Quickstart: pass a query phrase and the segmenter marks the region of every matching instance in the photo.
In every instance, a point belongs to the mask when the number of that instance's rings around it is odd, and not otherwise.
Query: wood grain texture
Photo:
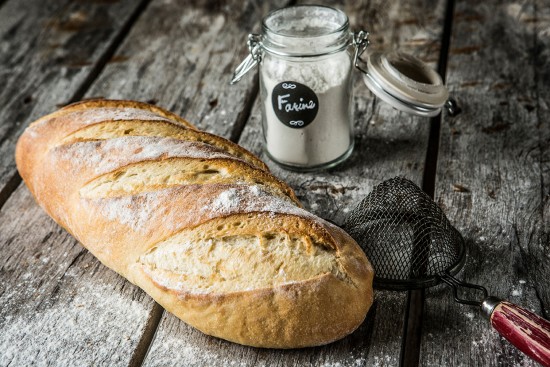
[[[374,98],[356,72],[354,91],[355,99],[355,116],[354,127],[356,135],[355,150],[350,159],[340,166],[329,171],[308,174],[288,172],[271,163],[269,165],[273,172],[292,184],[306,208],[321,216],[340,223],[349,211],[381,181],[401,174],[421,185],[429,133],[429,123],[427,119],[413,117],[395,110],[388,105]],[[372,2],[368,4],[338,4],[348,14],[353,28],[358,28],[362,23],[372,33],[373,49],[399,49],[413,54],[435,67],[438,57],[441,37],[444,3],[407,2],[403,3]],[[406,293],[396,293],[377,291],[376,295],[377,303],[376,312],[367,315],[367,323],[373,325],[372,336],[360,335],[368,329],[360,329],[357,337],[366,341],[361,347],[368,351],[363,365],[399,365]],[[262,151],[259,104],[257,103],[240,143],[267,160]],[[348,351],[342,348],[337,360],[344,365],[353,365],[354,361]],[[313,365],[321,360],[314,360]]]
[[[550,12],[544,0],[521,2],[461,2],[457,5],[448,74],[449,84],[463,111],[461,115],[443,120],[436,197],[468,242],[469,258],[462,277],[487,286],[492,294],[509,299],[549,318],[550,202],[550,90]],[[0,349],[0,365],[52,364],[63,365],[133,365],[143,358],[143,336],[157,314],[154,303],[136,288],[101,265],[38,208],[25,188],[19,187],[0,213]],[[239,6],[224,3],[207,12],[208,3],[194,2],[187,7],[169,2],[153,2],[87,95],[156,101],[212,132],[234,138],[247,114],[256,89],[252,75],[230,88],[225,81],[246,52],[245,37],[268,7],[251,1]],[[111,33],[70,31],[81,17],[78,13],[84,4],[47,3],[32,8],[30,0],[9,1],[0,8],[1,65],[0,82],[9,87],[0,91],[1,138],[0,161],[8,171],[1,171],[0,184],[14,180],[11,150],[22,125],[73,97],[106,45]],[[269,163],[276,175],[292,184],[307,208],[337,222],[377,183],[399,173],[421,184],[429,122],[402,114],[375,100],[357,77],[355,88],[356,152],[346,164],[327,173],[292,174]],[[403,294],[377,292],[377,302],[362,327],[348,338],[325,347],[280,352],[242,347],[201,334],[170,315],[164,315],[145,365],[240,365],[311,366],[398,365],[404,300]],[[443,286],[429,291],[424,320],[421,366],[479,366],[536,366],[492,331],[475,309],[455,304]],[[371,32],[374,46],[400,47],[432,63],[437,61],[444,3],[413,1],[397,4],[374,1],[367,4],[332,3],[348,12],[354,25],[364,23]],[[256,102],[240,142],[248,148],[261,154],[260,112]],[[129,2],[99,3],[96,10],[92,18],[107,18],[119,25],[125,20],[113,15]],[[85,47],[92,64],[79,64],[77,55],[69,50]],[[57,17],[69,24],[57,30]],[[39,55],[52,55],[45,64]],[[190,48],[184,58],[179,50]],[[29,20],[19,15],[23,8]],[[46,49],[51,39],[54,51]]]
[[[306,174],[298,174],[283,170],[268,162],[275,174],[292,185],[307,208],[316,214],[340,223],[348,211],[380,181],[401,174],[421,183],[429,129],[428,121],[397,112],[390,107],[375,100],[358,77],[355,88],[355,126],[357,134],[357,148],[351,159],[342,166],[329,172]],[[167,364],[174,358],[192,366],[222,366],[229,365],[256,366],[327,366],[398,365],[401,339],[403,310],[406,295],[397,293],[378,292],[376,302],[363,325],[355,333],[340,341],[327,346],[301,350],[277,351],[247,348],[205,336],[185,325],[169,314],[164,316],[145,362],[146,366],[159,366]],[[413,1],[403,4],[389,4],[382,2],[343,4],[329,3],[342,8],[349,15],[354,26],[362,24],[373,33],[374,47],[399,47],[420,57],[434,65],[438,57],[444,2],[435,5],[427,2]],[[260,112],[257,100],[239,143],[268,161],[261,147]],[[248,74],[240,83],[249,82],[254,78]],[[221,93],[231,93],[232,89]]]
[[[350,159],[340,166],[325,172],[307,173],[295,173],[281,168],[269,160],[262,148],[261,115],[259,101],[256,100],[250,119],[239,141],[241,145],[255,153],[268,163],[274,173],[291,184],[308,209],[338,223],[342,222],[347,212],[379,182],[397,175],[403,175],[421,185],[429,127],[429,121],[423,118],[419,118],[397,111],[387,104],[375,98],[363,82],[358,71],[354,71],[355,149]],[[366,28],[371,32],[372,49],[396,49],[413,54],[435,67],[438,59],[444,3],[440,2],[435,7],[433,3],[418,1],[411,1],[404,3],[373,2],[366,4],[343,4],[328,2],[329,5],[339,7],[349,15],[352,29]]]
[[[20,0],[6,2],[0,9],[0,91],[0,207],[15,187],[14,180],[16,173],[13,155],[16,140],[28,123],[41,116],[54,110],[58,104],[64,104],[71,100],[99,65],[102,58],[108,51],[140,6],[143,1],[87,2]]]
[[[49,365],[65,366],[76,365],[94,365],[127,366],[132,359],[154,307],[154,302],[141,291],[113,272],[104,267],[87,251],[54,222],[37,206],[25,186],[20,186],[10,198],[0,213],[1,232],[0,241],[0,306],[0,366]]]
[[[502,3],[494,1],[487,2],[465,1],[457,3],[454,18],[448,70],[448,85],[462,107],[462,113],[454,118],[446,117],[442,125],[437,177],[436,196],[451,221],[462,233],[467,243],[469,254],[461,277],[470,282],[486,286],[490,294],[507,299],[548,318],[550,299],[550,246],[548,213],[550,120],[548,110],[550,75],[550,8],[547,2],[535,1]],[[533,362],[494,332],[476,309],[454,303],[447,288],[431,290],[427,297],[421,360],[421,366],[536,366]]]
[[[236,125],[242,123],[249,109],[257,87],[253,77],[231,88],[228,84],[234,69],[247,54],[246,42],[248,33],[257,28],[261,15],[284,4],[285,0],[268,2],[254,1],[232,1],[214,2],[198,0],[187,2],[166,0],[152,2],[148,8],[97,81],[87,93],[87,97],[96,97],[134,99],[156,103],[184,117],[201,129],[229,138]]]

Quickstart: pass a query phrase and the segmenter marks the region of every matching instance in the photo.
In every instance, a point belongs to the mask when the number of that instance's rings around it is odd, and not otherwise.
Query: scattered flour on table
[[[142,329],[149,315],[146,303],[133,300],[127,295],[122,295],[118,289],[96,283],[77,290],[73,299],[64,297],[50,308],[32,313],[26,312],[22,315],[15,314],[0,321],[0,365],[29,365],[44,366],[48,365],[69,366],[102,364],[112,366],[127,366],[130,356],[129,351],[133,350],[139,341]]]
[[[522,296],[523,293],[521,289],[512,289],[511,296],[517,297]]]
[[[251,348],[231,343],[205,335],[187,325],[176,320],[175,316],[169,315],[162,323],[155,340],[144,363],[144,367],[163,366],[174,365],[174,361],[178,361],[180,366],[193,367],[215,366],[232,367],[266,367],[274,365],[281,366],[330,367],[355,367],[372,366],[362,352],[358,356],[354,353],[340,353],[336,356],[323,353],[317,353],[313,356],[303,359],[293,353],[283,351]],[[379,360],[378,366],[392,366],[397,365],[397,361],[393,360],[390,356],[382,356]],[[303,349],[308,354],[307,349]],[[387,360],[391,362],[383,362]]]
[[[398,361],[394,360],[391,355],[387,355],[383,356],[375,356],[373,357],[372,366],[374,367],[393,366],[398,364]]]
[[[176,360],[180,366],[192,367],[215,366],[255,367],[256,365],[251,362],[237,361],[238,357],[232,360],[230,354],[234,349],[239,357],[248,354],[238,352],[247,348],[232,343],[230,348],[224,345],[227,342],[205,335],[185,324],[177,320],[174,316],[170,315],[160,326],[155,339],[157,342],[153,343],[144,364],[145,367],[152,366],[166,366],[173,365]],[[166,327],[168,322],[174,327]]]

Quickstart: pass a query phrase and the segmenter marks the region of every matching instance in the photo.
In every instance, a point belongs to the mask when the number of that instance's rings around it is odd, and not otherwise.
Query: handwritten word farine
[[[287,112],[308,110],[315,109],[316,105],[314,101],[310,101],[306,103],[303,103],[303,98],[300,98],[300,103],[290,103],[287,99],[291,94],[287,94],[283,95],[278,95],[278,106],[279,110],[283,110],[283,109]]]

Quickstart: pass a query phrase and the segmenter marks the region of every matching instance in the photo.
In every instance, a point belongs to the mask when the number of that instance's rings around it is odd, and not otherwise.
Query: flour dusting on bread
[[[230,156],[215,148],[206,144],[195,142],[190,142],[167,138],[131,136],[99,141],[93,141],[77,142],[72,144],[55,147],[52,151],[52,158],[71,162],[74,167],[82,166],[82,169],[93,169],[94,175],[100,175],[132,163],[176,157],[184,157],[198,159],[232,158]]]

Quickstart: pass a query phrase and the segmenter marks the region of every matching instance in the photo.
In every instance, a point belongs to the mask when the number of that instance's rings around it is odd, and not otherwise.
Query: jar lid
[[[431,117],[438,115],[448,98],[448,92],[439,74],[419,59],[411,55],[396,51],[389,52],[371,52],[367,58],[367,70],[362,69],[364,81],[369,89],[377,96],[397,109],[406,112],[418,115]]]

